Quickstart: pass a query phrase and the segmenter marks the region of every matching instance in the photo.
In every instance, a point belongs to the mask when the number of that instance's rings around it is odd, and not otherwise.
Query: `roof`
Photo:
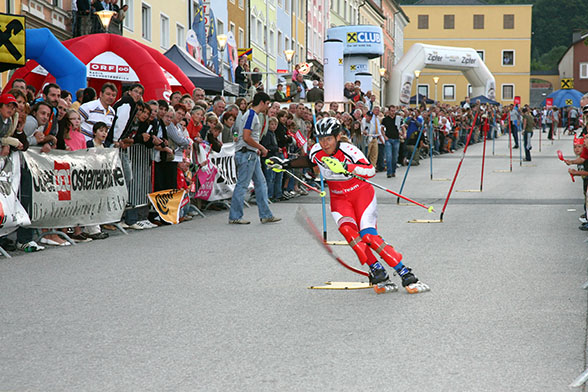
[[[420,0],[413,5],[489,5],[485,1],[481,0]]]

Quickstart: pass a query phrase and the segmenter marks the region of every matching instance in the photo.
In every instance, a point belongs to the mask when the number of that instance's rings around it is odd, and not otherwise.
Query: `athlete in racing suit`
[[[401,278],[403,287],[412,294],[428,291],[429,287],[418,280],[411,270],[402,263],[402,255],[391,246],[385,242],[377,232],[377,202],[374,189],[371,185],[342,173],[336,173],[323,161],[323,157],[331,157],[342,163],[346,170],[362,177],[369,178],[375,175],[375,169],[357,147],[351,144],[340,141],[340,134],[341,126],[338,120],[331,118],[324,118],[317,123],[316,131],[320,141],[311,148],[308,156],[301,157],[291,161],[278,162],[284,167],[309,167],[318,166],[321,173],[327,182],[330,193],[330,203],[332,215],[337,223],[339,230],[357,255],[362,264],[367,264],[370,268],[370,280],[376,293],[380,294],[399,290],[395,283],[390,281],[388,273],[372,253],[374,249],[388,265],[394,268]]]

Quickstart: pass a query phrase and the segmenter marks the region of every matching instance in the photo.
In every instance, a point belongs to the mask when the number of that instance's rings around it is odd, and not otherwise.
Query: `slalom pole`
[[[465,147],[452,182],[440,216],[440,220],[442,223],[444,214],[455,183],[467,151],[471,138],[476,121],[479,113],[476,113],[474,120],[471,127],[467,138]]]
[[[519,129],[518,136],[519,153],[520,159],[520,167],[522,167],[522,151],[523,147],[522,140],[522,129]]]
[[[429,140],[429,147],[430,167],[430,176],[431,182],[433,179],[433,148],[434,138],[433,131],[432,120],[430,117],[429,122],[429,130],[428,134]]]
[[[495,141],[498,135],[497,136],[497,131],[495,134],[496,124],[496,117],[494,114],[493,118],[493,122],[494,124],[492,132],[492,154],[494,157],[495,153]]]
[[[539,128],[539,152],[541,152],[541,148],[542,138],[543,129],[541,128]],[[541,123],[540,125],[542,125]],[[541,121],[542,123],[542,120]]]
[[[419,149],[418,147],[421,139],[424,128],[424,125],[419,132],[415,146],[406,170],[405,173],[400,189],[399,193],[401,194],[406,180],[409,172],[415,155]],[[399,204],[400,198],[399,196],[397,199],[397,204]],[[418,122],[416,119],[415,122],[416,120],[418,124]]]
[[[510,172],[512,172],[512,134],[511,127],[510,114],[510,110],[508,113],[508,117],[509,135],[509,141],[510,159]]]
[[[324,241],[327,241],[327,233],[326,210],[326,199],[325,201],[326,193],[324,190],[324,179],[319,169],[320,182],[321,186],[321,193],[320,191],[322,208],[323,232],[323,237]],[[312,103],[313,127],[314,129],[316,126],[316,118],[315,105],[316,104]],[[317,134],[316,139],[316,143],[319,143],[319,139]]]
[[[483,190],[484,167],[485,163],[486,144],[487,136],[488,119],[486,117],[485,121],[485,125],[484,129],[485,129],[484,133],[483,150],[482,167],[481,171],[481,175],[480,192],[484,191]]]

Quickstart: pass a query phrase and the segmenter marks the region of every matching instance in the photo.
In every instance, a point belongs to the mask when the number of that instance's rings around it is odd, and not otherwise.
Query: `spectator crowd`
[[[12,151],[23,151],[35,145],[44,153],[54,149],[73,151],[89,148],[115,148],[119,150],[127,184],[131,183],[139,170],[153,172],[152,191],[186,189],[192,200],[182,208],[180,222],[191,220],[204,202],[193,197],[199,186],[196,173],[206,162],[198,150],[219,152],[224,144],[238,142],[252,99],[260,90],[261,80],[248,73],[236,77],[244,93],[232,102],[221,96],[206,96],[204,89],[196,88],[192,94],[171,93],[170,101],[160,100],[143,101],[144,87],[137,83],[126,86],[122,95],[114,84],[106,82],[98,93],[91,87],[77,91],[75,97],[55,84],[48,84],[38,93],[22,79],[16,79],[0,98],[0,113],[4,119],[0,126],[1,155],[6,156]],[[577,109],[536,108],[512,106],[500,107],[467,100],[461,105],[436,104],[427,106],[424,102],[417,108],[377,105],[375,96],[368,91],[364,94],[359,83],[345,83],[344,94],[348,102],[324,104],[322,82],[316,79],[308,90],[301,74],[296,72],[286,91],[281,83],[257,115],[261,127],[259,142],[267,152],[266,157],[292,158],[305,154],[313,143],[313,122],[325,117],[335,117],[342,123],[346,139],[360,148],[379,172],[386,172],[388,178],[395,177],[397,168],[408,165],[419,165],[421,160],[432,154],[451,154],[467,145],[511,133],[514,148],[519,148],[519,133],[525,149],[525,160],[531,160],[531,138],[534,127],[554,138],[560,123],[572,133],[580,126],[581,115]],[[274,203],[309,194],[305,188],[288,176],[267,169],[262,158],[262,168],[267,186],[267,198]],[[14,242],[5,237],[0,244],[7,250],[20,249],[29,252],[43,250],[45,246],[68,246],[69,242],[56,234],[45,234],[37,242],[34,229],[20,226]],[[150,208],[129,205],[120,223],[122,227],[137,230],[149,229],[166,224]],[[65,228],[75,242],[85,242],[107,238],[110,225]],[[131,167],[128,149],[139,144],[148,151],[151,158],[146,167]],[[31,182],[26,174],[21,176],[21,202],[26,210],[31,204]],[[311,183],[317,180],[312,170],[294,169],[295,173]],[[239,61],[246,73],[247,61]]]

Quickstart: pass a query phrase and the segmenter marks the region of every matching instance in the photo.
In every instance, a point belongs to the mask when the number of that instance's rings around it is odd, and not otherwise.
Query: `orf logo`
[[[69,163],[65,162],[60,162],[54,161],[55,179],[55,183],[58,195],[58,201],[64,201],[71,200],[71,168]]]

